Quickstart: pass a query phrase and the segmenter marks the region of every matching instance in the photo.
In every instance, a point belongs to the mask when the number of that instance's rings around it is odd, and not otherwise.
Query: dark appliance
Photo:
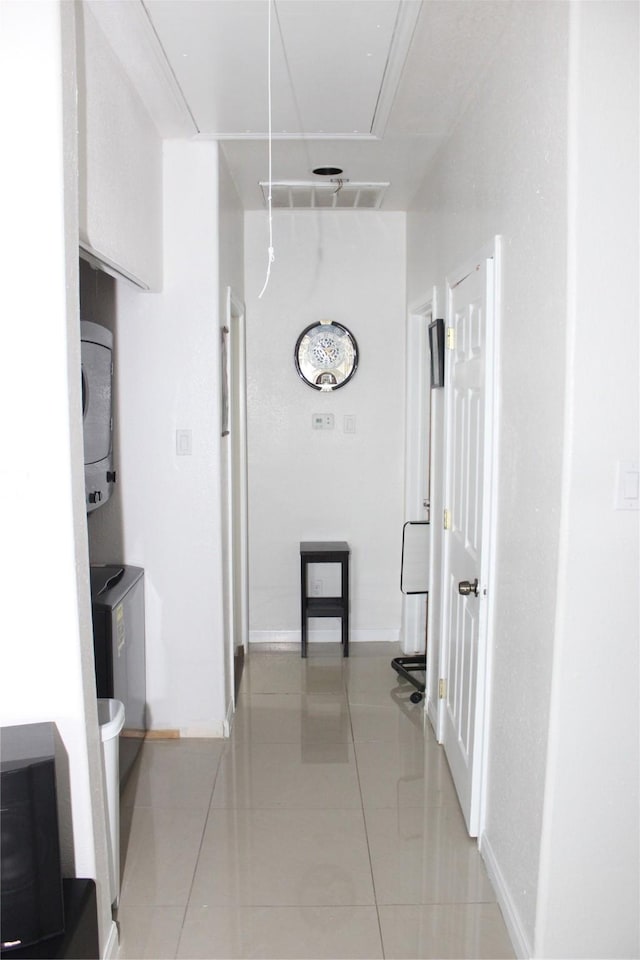
[[[139,752],[146,728],[145,626],[144,607],[144,570],[135,566],[113,565],[91,565],[90,570],[97,698],[115,698],[123,703],[125,711],[124,727],[119,739],[119,761],[120,783],[122,787]]]
[[[8,951],[2,951],[0,955],[11,960],[100,960],[97,914],[96,884],[93,879],[64,878],[63,885],[65,927],[64,932],[40,942],[29,946]]]
[[[0,923],[2,951],[25,947],[62,933],[64,928],[63,885],[61,871],[55,767],[55,724],[46,722],[5,727],[0,730],[0,811],[1,891]]]

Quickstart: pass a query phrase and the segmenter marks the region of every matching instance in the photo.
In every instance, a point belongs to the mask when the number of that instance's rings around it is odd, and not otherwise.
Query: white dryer
[[[113,428],[112,405],[113,355],[113,335],[107,328],[89,321],[81,321],[82,392],[86,507],[88,513],[105,503],[111,495],[116,478],[113,462],[113,447],[112,438]]]

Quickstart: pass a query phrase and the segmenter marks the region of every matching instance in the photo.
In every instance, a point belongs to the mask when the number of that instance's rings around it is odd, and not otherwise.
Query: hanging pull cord
[[[269,234],[268,259],[265,282],[257,299],[261,299],[266,290],[269,283],[271,272],[271,266],[275,259],[273,240],[272,197],[272,102],[271,79],[271,18],[272,0],[267,0],[268,6],[268,42],[267,46],[268,52],[268,157],[269,177],[268,212]]]
[[[257,298],[261,299],[266,290],[269,283],[271,272],[271,266],[275,259],[274,247],[271,244],[271,221],[270,223],[270,244],[268,248],[268,260],[265,281],[262,289]]]

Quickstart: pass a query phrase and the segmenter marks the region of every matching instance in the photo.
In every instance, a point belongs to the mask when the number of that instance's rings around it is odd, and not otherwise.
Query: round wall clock
[[[358,348],[355,339],[348,329],[340,324],[327,320],[322,320],[309,326],[303,330],[297,341],[294,354],[296,369],[302,380],[315,389],[323,391],[331,391],[345,385],[355,373],[358,363]]]

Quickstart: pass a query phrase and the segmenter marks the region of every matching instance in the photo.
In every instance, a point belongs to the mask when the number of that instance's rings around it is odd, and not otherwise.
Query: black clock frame
[[[316,321],[305,328],[299,336],[296,342],[294,353],[294,359],[296,371],[301,380],[310,387],[319,391],[326,390],[329,386],[329,393],[344,386],[350,381],[358,368],[359,356],[359,348],[356,340],[351,331],[342,324],[335,321],[325,324]],[[299,352],[302,341],[311,331],[317,328],[321,328],[324,326],[328,326],[336,328],[350,339],[353,346],[353,365],[349,373],[340,383],[332,384],[318,384],[308,379],[301,369],[299,361]]]

